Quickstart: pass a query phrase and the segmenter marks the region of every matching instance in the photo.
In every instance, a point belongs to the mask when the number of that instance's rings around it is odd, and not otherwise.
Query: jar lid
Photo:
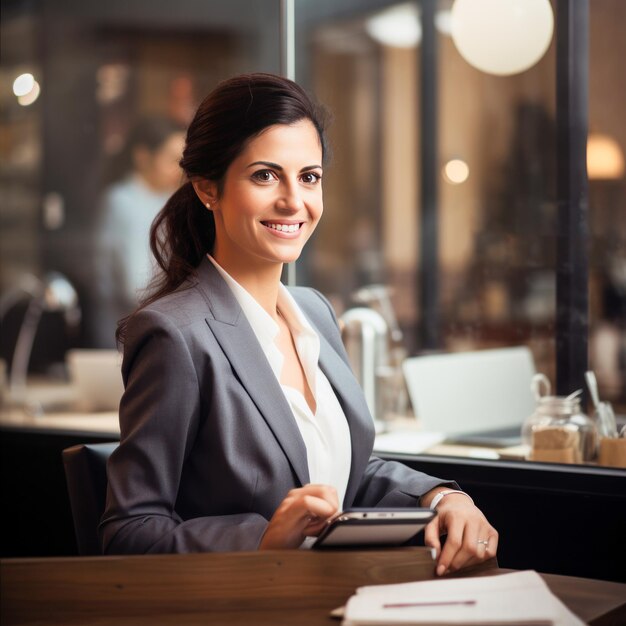
[[[580,398],[568,396],[541,396],[538,401],[540,410],[543,412],[552,412],[562,414],[580,413]]]

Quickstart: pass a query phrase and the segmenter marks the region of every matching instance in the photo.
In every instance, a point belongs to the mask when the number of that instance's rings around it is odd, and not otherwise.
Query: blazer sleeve
[[[355,500],[354,506],[363,507],[407,507],[420,506],[420,498],[434,487],[443,486],[452,489],[461,490],[456,482],[431,476],[421,472],[414,470],[399,462],[383,460],[375,456],[371,456],[360,483]]]
[[[125,391],[120,406],[121,442],[110,458],[107,467],[108,481],[106,509],[99,528],[103,551],[109,554],[170,553],[204,551],[256,550],[267,525],[267,519],[256,513],[251,513],[182,519],[176,509],[176,500],[186,457],[194,443],[201,414],[211,391],[204,376],[201,384],[188,344],[181,330],[165,315],[157,311],[144,309],[134,317],[129,325],[122,369]]]

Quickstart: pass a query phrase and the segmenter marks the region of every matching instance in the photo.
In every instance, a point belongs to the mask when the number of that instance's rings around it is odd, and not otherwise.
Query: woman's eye
[[[252,178],[260,182],[269,182],[275,179],[275,177],[272,171],[267,169],[263,170],[259,170],[252,175]]]
[[[315,172],[308,172],[302,175],[302,181],[307,184],[314,184],[320,181],[322,177],[321,176],[321,175]]]

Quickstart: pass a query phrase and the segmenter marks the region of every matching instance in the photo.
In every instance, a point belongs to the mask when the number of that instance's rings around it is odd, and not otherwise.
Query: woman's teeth
[[[279,231],[293,233],[298,231],[301,225],[300,223],[294,224],[286,224],[266,223],[265,225],[268,227]]]

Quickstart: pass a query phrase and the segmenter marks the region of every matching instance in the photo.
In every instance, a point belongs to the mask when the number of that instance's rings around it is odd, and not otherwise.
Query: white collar
[[[212,256],[207,253],[208,258],[226,282],[240,306],[270,363],[276,377],[280,380],[284,357],[275,344],[275,340],[279,332],[278,324],[250,293],[222,268]],[[280,282],[278,292],[277,307],[292,332],[311,389],[315,394],[315,373],[319,356],[319,338],[314,330],[285,286]]]

